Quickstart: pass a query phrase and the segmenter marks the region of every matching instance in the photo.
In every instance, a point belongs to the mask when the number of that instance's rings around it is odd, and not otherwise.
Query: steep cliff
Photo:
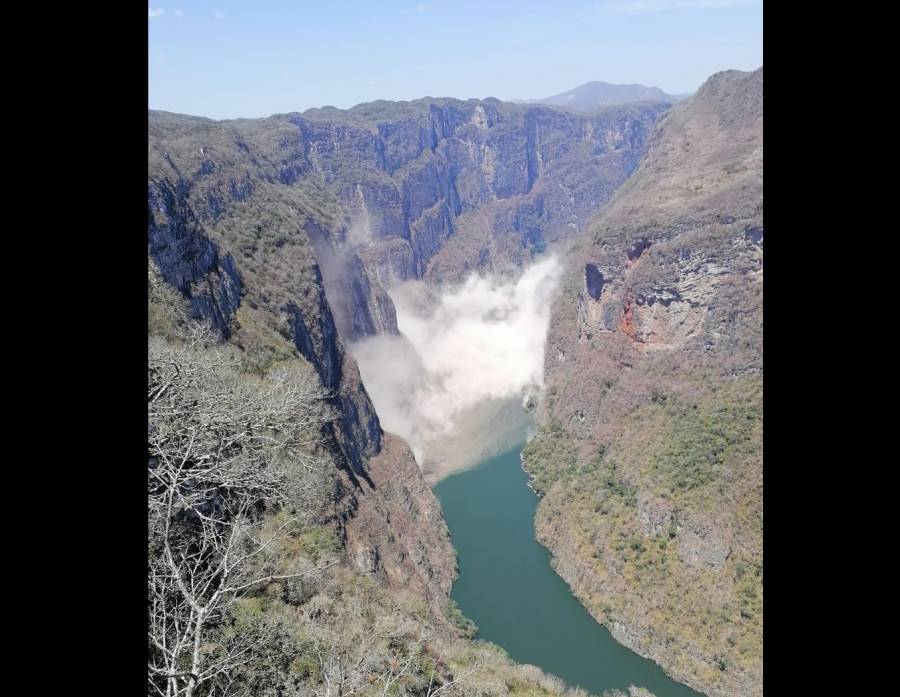
[[[575,232],[630,174],[643,152],[645,138],[666,104],[629,105],[607,109],[585,117],[544,107],[511,105],[495,100],[424,99],[406,103],[375,102],[344,111],[326,108],[262,119],[215,122],[207,119],[150,111],[150,179],[188,198],[195,216],[236,264],[266,275],[269,263],[282,264],[284,247],[298,236],[311,242],[341,339],[350,342],[376,333],[396,333],[396,317],[384,287],[409,278],[458,279],[472,269],[503,269],[520,265],[551,242]],[[283,279],[267,278],[273,288]]]
[[[240,205],[223,210],[218,217],[210,219],[208,210],[195,208],[196,194],[188,181],[155,176],[152,169],[148,187],[148,247],[151,278],[150,309],[153,332],[165,335],[175,322],[162,316],[168,303],[181,299],[192,318],[207,320],[227,340],[241,349],[247,372],[262,372],[284,361],[304,360],[312,366],[328,394],[334,417],[322,434],[322,446],[331,452],[339,470],[334,505],[340,538],[350,541],[348,559],[361,572],[382,577],[390,584],[403,586],[415,578],[423,579],[416,588],[440,605],[455,571],[455,557],[439,508],[417,468],[400,467],[413,458],[404,444],[389,436],[387,453],[383,450],[384,435],[353,358],[344,351],[326,293],[326,286],[315,258],[313,244],[301,229],[288,236],[279,217],[279,201],[256,193],[253,207],[242,211]],[[407,491],[416,495],[417,509],[426,512],[421,529],[397,528],[394,509],[406,502],[401,498],[397,504],[389,478],[378,465],[387,459],[398,464],[394,475],[401,476]],[[354,553],[353,544],[371,531],[379,533],[375,563]],[[428,555],[423,557],[410,548],[415,532],[428,540]],[[252,256],[242,255],[242,264],[233,257],[247,241],[250,236],[255,249]],[[241,236],[230,235],[237,228]]]
[[[676,105],[659,120],[640,166],[591,224],[569,260],[570,273],[554,306],[545,360],[546,396],[540,407],[542,430],[524,449],[524,462],[542,496],[536,523],[538,538],[554,552],[556,567],[591,612],[623,643],[661,663],[672,675],[713,696],[762,695],[762,68],[752,73],[730,71],[713,75],[693,97]]]
[[[230,323],[240,303],[242,284],[231,255],[221,256],[217,246],[205,233],[185,201],[184,187],[173,187],[167,182],[151,182],[148,191],[148,245],[149,253],[164,280],[171,286],[179,291],[190,301],[191,315],[195,318],[206,318],[226,339],[230,332]]]
[[[449,595],[456,572],[456,559],[439,504],[422,478],[417,464],[405,441],[392,434],[385,434],[382,451],[369,461],[367,469],[371,481],[363,486],[363,497],[375,494],[373,506],[363,508],[347,525],[347,549],[357,568],[381,577],[394,587],[408,589],[439,605]],[[383,525],[384,520],[390,521],[390,526]]]

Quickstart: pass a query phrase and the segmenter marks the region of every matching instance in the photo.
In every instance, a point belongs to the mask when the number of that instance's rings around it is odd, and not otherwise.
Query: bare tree
[[[457,696],[466,694],[461,684],[481,667],[480,659],[476,658],[469,670],[449,678],[439,675],[437,665],[430,659],[428,647],[431,631],[397,609],[373,615],[365,597],[342,596],[339,603],[313,602],[306,608],[308,631],[318,637],[312,651],[317,663],[319,684],[310,691],[317,697],[381,697],[406,695],[422,697]],[[323,615],[328,617],[327,623],[318,619]],[[429,663],[430,671],[424,667]]]
[[[413,678],[415,683],[420,671],[425,647],[423,642],[401,638],[390,645],[386,651],[376,649],[376,642],[392,638],[371,634],[358,641],[336,643],[327,646],[319,645],[316,649],[322,686],[314,691],[315,697],[350,697],[363,694],[375,697],[386,697],[390,694],[421,694],[424,688],[426,697],[437,697],[441,695],[461,695],[461,683],[480,669],[480,663],[476,660],[469,670],[444,682],[438,682],[434,667],[429,674],[427,687],[421,686],[412,690],[396,691],[403,678]]]
[[[461,691],[462,685],[465,680],[475,674],[481,667],[480,661],[476,658],[473,662],[471,667],[465,672],[452,678],[443,684],[435,685],[434,680],[434,669],[429,679],[429,683],[426,697],[438,697],[438,695],[448,696],[454,694],[464,695],[465,693]]]
[[[246,662],[255,643],[265,640],[265,633],[252,639],[238,636],[225,643],[210,642],[210,629],[223,621],[234,604],[254,588],[275,580],[303,576],[321,569],[282,569],[276,553],[278,541],[291,534],[328,499],[334,469],[315,452],[322,424],[331,417],[323,401],[326,396],[313,374],[302,367],[283,369],[263,379],[240,374],[230,348],[208,346],[209,332],[199,331],[178,347],[158,339],[149,342],[148,418],[149,680],[152,692],[166,697],[227,694],[234,669]]]

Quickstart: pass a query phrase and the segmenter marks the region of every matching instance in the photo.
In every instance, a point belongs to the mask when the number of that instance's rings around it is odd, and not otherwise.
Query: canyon
[[[219,121],[162,112],[149,112],[148,223],[150,334],[176,334],[178,320],[167,308],[177,303],[191,319],[206,322],[242,355],[247,374],[263,374],[284,362],[305,361],[325,388],[333,415],[321,438],[338,469],[332,519],[348,571],[422,600],[436,634],[435,653],[470,650],[448,597],[457,572],[455,551],[439,505],[428,485],[449,471],[427,478],[406,441],[385,430],[351,347],[370,340],[402,339],[394,296],[403,284],[421,284],[437,293],[457,288],[474,274],[512,282],[552,250],[566,270],[550,307],[541,394],[534,397],[539,431],[523,452],[523,462],[541,499],[536,516],[536,537],[553,553],[555,568],[589,612],[623,644],[658,662],[671,676],[713,697],[761,693],[762,68],[752,73],[716,73],[688,100],[627,103],[580,114],[537,104],[445,99],[368,103],[346,110],[326,108],[259,119]],[[535,694],[562,694],[562,686],[496,655],[492,661],[514,675]]]

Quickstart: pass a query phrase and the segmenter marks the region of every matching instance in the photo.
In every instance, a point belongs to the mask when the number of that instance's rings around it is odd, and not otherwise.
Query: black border
[[[115,692],[142,694],[145,683],[145,495],[141,467],[146,410],[142,389],[145,383],[146,250],[137,229],[146,204],[146,149],[148,44],[142,6],[111,5],[105,28],[97,14],[72,18],[90,25],[84,34],[70,26],[60,27],[63,50],[88,63],[75,68],[61,55],[57,82],[36,86],[45,102],[32,122],[42,155],[22,148],[28,176],[45,183],[28,211],[56,213],[55,230],[45,230],[30,259],[22,259],[20,288],[32,288],[46,254],[55,258],[64,285],[45,302],[32,302],[29,309],[46,328],[43,362],[62,364],[49,390],[70,408],[54,411],[64,420],[73,411],[75,424],[59,437],[61,470],[71,470],[68,484],[39,483],[39,487],[63,488],[54,506],[63,513],[45,535],[70,558],[55,562],[45,594],[75,606],[74,619],[53,612],[53,624],[65,623],[78,648],[80,634],[112,619],[113,627],[103,630],[102,652],[118,654],[114,660],[91,661],[87,676],[75,668],[59,677],[69,684],[116,685]],[[816,250],[832,243],[826,233],[852,234],[855,229],[814,216],[827,214],[843,193],[836,182],[810,199],[801,196],[802,181],[837,169],[816,164],[839,143],[862,148],[851,132],[859,121],[836,125],[823,94],[834,94],[834,86],[816,85],[810,55],[803,43],[805,17],[792,24],[787,7],[770,2],[764,17],[764,56],[770,67],[764,85],[766,167],[764,184],[769,234],[764,279],[765,430],[764,443],[764,685],[769,694],[813,694],[816,678],[829,680],[831,667],[797,654],[818,632],[817,614],[834,621],[831,603],[817,605],[811,596],[822,579],[813,575],[822,558],[852,566],[860,561],[851,549],[828,537],[842,521],[821,486],[835,453],[814,453],[815,442],[831,445],[842,433],[801,426],[809,396],[823,395],[822,409],[841,398],[824,392],[836,379],[811,367],[811,360],[847,326],[829,300],[836,291],[834,261],[817,259]],[[43,421],[42,438],[55,439],[54,416]],[[88,594],[70,592],[62,578],[74,576]],[[26,510],[46,505],[26,497]],[[847,254],[857,254],[863,245],[852,245]],[[853,601],[844,593],[831,601]]]

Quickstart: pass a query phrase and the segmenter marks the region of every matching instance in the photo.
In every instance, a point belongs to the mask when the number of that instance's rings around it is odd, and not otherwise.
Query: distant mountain
[[[608,106],[647,101],[674,103],[689,95],[669,95],[658,88],[635,84],[618,85],[597,81],[592,81],[568,91],[546,98],[531,100],[513,100],[522,103],[537,103],[558,106],[581,112],[589,112]]]

